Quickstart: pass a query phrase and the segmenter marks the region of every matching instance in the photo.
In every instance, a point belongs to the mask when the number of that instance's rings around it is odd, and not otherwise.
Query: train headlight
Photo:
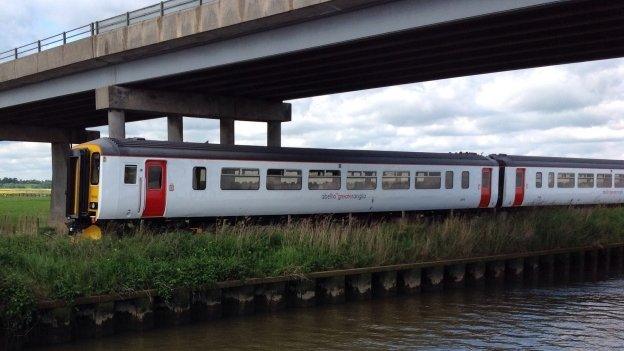
[[[92,210],[97,210],[98,208],[98,203],[96,202],[90,202],[89,207]]]

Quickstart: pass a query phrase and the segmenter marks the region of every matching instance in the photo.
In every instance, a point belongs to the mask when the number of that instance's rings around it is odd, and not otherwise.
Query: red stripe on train
[[[516,180],[515,195],[514,199],[513,206],[521,206],[523,202],[524,198],[525,190],[525,181],[526,169],[524,168],[517,168],[516,171]]]
[[[479,207],[481,208],[485,208],[489,207],[489,204],[491,200],[491,188],[492,168],[483,168],[482,171],[481,197]]]

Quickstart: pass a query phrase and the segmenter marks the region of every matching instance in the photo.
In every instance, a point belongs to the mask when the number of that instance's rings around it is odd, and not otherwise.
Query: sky
[[[397,86],[290,101],[293,105],[293,119],[282,127],[282,146],[354,149],[442,152],[470,151],[484,154],[499,153],[530,155],[624,159],[624,59],[607,60],[498,73]],[[155,0],[110,0],[106,1],[82,0],[30,0],[26,1],[0,0],[0,51],[14,47],[101,19],[152,4]],[[51,175],[50,145],[46,144],[0,142],[0,177],[16,177],[26,179],[49,179]],[[218,120],[184,118],[185,141],[219,142]],[[127,136],[161,140],[166,139],[166,123],[164,118],[127,124]],[[236,122],[236,144],[266,145],[266,125],[262,123]],[[104,137],[107,128],[98,128]]]

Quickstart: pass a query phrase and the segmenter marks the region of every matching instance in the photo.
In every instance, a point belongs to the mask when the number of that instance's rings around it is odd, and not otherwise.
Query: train
[[[69,156],[67,194],[67,216],[70,233],[85,231],[100,237],[102,224],[112,221],[119,222],[156,219],[170,220],[221,217],[326,214],[345,213],[476,209],[564,205],[624,204],[624,160],[521,156],[494,154],[487,156],[471,153],[432,153],[219,145],[219,144],[156,141],[138,138],[122,139],[102,138],[73,147]]]

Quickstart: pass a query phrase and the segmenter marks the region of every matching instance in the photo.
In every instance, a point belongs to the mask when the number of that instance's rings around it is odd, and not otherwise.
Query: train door
[[[69,159],[69,163],[67,179],[66,204],[66,216],[75,219],[88,217],[89,174],[89,152],[85,149],[77,149],[70,152]]]
[[[147,160],[145,166],[145,176],[146,180],[145,185],[145,205],[143,213],[143,217],[163,217],[164,215],[166,203],[166,186],[167,182],[166,177],[167,164],[166,161],[156,160]]]
[[[525,184],[526,168],[516,168],[515,194],[513,206],[521,206],[523,202],[525,193]]]
[[[481,208],[485,208],[489,207],[489,204],[491,199],[491,195],[492,191],[491,190],[492,168],[483,168],[482,171],[481,197],[479,207]]]

